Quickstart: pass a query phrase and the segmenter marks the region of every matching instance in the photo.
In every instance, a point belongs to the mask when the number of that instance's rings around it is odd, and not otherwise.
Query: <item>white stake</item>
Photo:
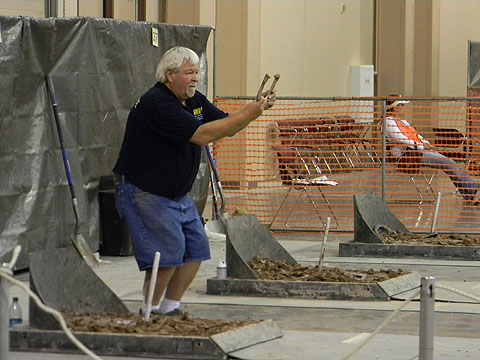
[[[149,322],[150,314],[152,306],[152,301],[157,278],[158,268],[160,257],[160,253],[156,251],[152,269],[151,274],[148,292],[147,296],[147,300],[145,316],[145,321]]]
[[[322,268],[324,258],[325,250],[325,246],[327,241],[330,225],[331,221],[331,217],[327,217],[327,221],[324,233],[324,235],[320,252],[319,264],[318,269],[318,273],[320,273]]]
[[[437,196],[435,207],[433,218],[430,231],[430,234],[432,234],[435,232],[438,215],[441,199],[441,192],[439,192],[438,191]]]

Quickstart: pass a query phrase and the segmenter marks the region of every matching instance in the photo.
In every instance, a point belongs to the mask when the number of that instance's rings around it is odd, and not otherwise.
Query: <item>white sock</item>
[[[152,305],[150,311],[158,310],[160,309],[160,305],[155,305],[157,306]],[[142,307],[142,313],[145,314],[147,309],[147,305],[144,303]]]
[[[162,314],[164,314],[172,311],[180,307],[180,301],[173,300],[165,298],[164,298],[160,305],[159,309]]]

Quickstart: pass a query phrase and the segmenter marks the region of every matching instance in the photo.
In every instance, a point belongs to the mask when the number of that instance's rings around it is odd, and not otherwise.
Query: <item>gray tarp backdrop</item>
[[[199,88],[205,95],[207,85],[206,43],[212,27],[176,25],[92,18],[42,19],[19,17],[0,17],[0,214],[0,264],[10,260],[11,249],[18,243],[23,247],[16,269],[28,267],[28,252],[41,249],[71,246],[70,237],[74,229],[75,221],[52,110],[45,84],[45,75],[51,73],[57,98],[60,119],[80,209],[80,231],[95,252],[99,246],[99,214],[98,193],[100,182],[110,175],[120,147],[129,110],[139,97],[155,83],[154,73],[161,56],[169,47],[180,45],[192,48],[201,58],[201,82]],[[203,160],[192,194],[199,210],[205,206],[208,187],[208,166]],[[152,46],[151,27],[158,29],[158,47]]]

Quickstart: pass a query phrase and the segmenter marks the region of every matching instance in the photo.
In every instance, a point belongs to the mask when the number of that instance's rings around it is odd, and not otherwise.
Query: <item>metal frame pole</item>
[[[381,180],[381,194],[382,200],[385,204],[386,180],[386,100],[382,100],[382,134],[381,132],[382,140],[382,153]]]
[[[212,100],[216,100],[215,99],[217,95],[216,91],[217,85],[216,80],[217,82],[217,75],[216,71],[217,63],[217,46],[216,23],[216,19],[215,22],[215,26],[213,29],[213,73],[212,80],[213,82],[212,87],[213,97],[212,95]]]
[[[419,360],[433,360],[434,344],[434,317],[435,295],[435,278],[430,276],[421,278],[420,301],[420,329],[419,333],[420,337],[419,342]]]
[[[0,335],[0,360],[8,360],[9,346],[10,346],[9,342],[9,307],[8,286],[7,282],[5,278],[1,277],[0,280]]]
[[[44,0],[45,17],[58,17],[58,0]]]

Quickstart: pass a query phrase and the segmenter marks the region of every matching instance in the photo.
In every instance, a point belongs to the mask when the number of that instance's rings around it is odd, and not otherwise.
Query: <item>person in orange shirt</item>
[[[386,132],[387,140],[391,146],[390,152],[393,157],[398,158],[402,156],[406,149],[420,150],[421,154],[420,164],[433,168],[441,170],[450,177],[451,181],[463,197],[465,201],[470,202],[474,201],[476,197],[479,185],[468,174],[451,159],[436,151],[432,145],[418,133],[417,129],[404,119],[404,105],[410,102],[400,99],[387,100],[386,107]],[[391,95],[388,97],[402,97],[399,95]]]

